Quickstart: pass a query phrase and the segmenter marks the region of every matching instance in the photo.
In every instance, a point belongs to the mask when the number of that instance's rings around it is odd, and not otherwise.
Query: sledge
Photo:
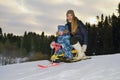
[[[82,52],[81,45],[78,45],[81,43],[77,42],[77,43],[71,46],[73,46],[73,50],[72,48],[71,53],[73,54],[73,58],[74,59],[70,60],[65,57],[64,58],[64,53],[58,54],[60,55],[55,54],[55,50],[57,49],[57,50],[61,47],[60,46],[58,47],[55,46],[54,48],[57,48],[55,49],[53,49],[51,53],[52,55],[50,59],[52,62],[71,62],[69,63],[73,62],[77,62],[83,60],[91,59],[91,57],[84,55],[86,54]],[[58,46],[58,44],[56,45]]]

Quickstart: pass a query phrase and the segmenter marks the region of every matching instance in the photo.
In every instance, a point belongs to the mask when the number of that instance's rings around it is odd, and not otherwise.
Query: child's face
[[[63,32],[59,30],[58,33],[58,35],[63,35]]]

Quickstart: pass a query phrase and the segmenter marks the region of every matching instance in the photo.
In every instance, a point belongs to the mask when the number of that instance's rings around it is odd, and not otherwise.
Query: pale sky
[[[2,29],[4,34],[5,33],[12,33],[16,35],[23,35],[25,31],[29,32],[30,31],[35,32],[39,34],[43,31],[48,35],[55,34],[57,29],[57,25],[62,24],[60,25],[64,25],[66,22],[66,11],[70,9],[74,10],[75,13],[77,17],[85,23],[85,22],[89,22],[93,23],[95,22],[95,18],[98,14],[99,16],[103,13],[105,15],[112,15],[112,13],[116,13],[117,12],[116,10],[120,1],[120,0],[0,0],[0,26]]]

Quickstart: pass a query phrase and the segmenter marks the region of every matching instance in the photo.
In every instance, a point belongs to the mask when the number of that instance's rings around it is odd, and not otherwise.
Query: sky
[[[0,26],[2,29],[4,34],[5,33],[12,33],[16,35],[24,35],[24,33],[25,31],[30,32],[35,32],[39,34],[41,34],[42,31],[44,31],[46,35],[53,35],[56,33],[57,29],[57,25],[62,25],[66,24],[66,14],[67,10],[71,9],[74,10],[75,14],[83,23],[88,22],[89,22],[92,24],[94,24],[96,21],[96,16],[99,15],[99,17],[102,13],[105,15],[112,15],[113,13],[117,13],[116,8],[117,10],[118,4],[120,1],[120,0],[0,0]]]

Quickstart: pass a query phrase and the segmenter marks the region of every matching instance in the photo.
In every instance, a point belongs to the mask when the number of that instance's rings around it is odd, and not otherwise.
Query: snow
[[[43,69],[41,69],[36,65],[41,64],[45,65],[50,63],[46,60],[40,61],[30,62],[14,64],[5,66],[0,66],[0,80],[120,80],[120,54],[115,54],[113,55],[108,55],[96,56],[92,56],[92,59],[84,60],[78,62],[70,63],[64,63],[62,62],[59,66],[51,67]]]

